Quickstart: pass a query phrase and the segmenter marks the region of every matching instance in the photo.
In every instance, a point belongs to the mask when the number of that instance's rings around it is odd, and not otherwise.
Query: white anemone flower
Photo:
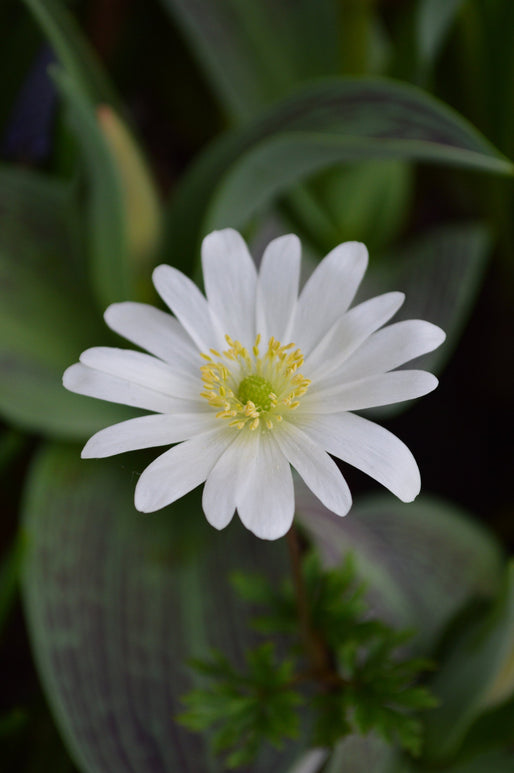
[[[157,291],[175,316],[139,302],[115,303],[107,308],[104,319],[110,328],[149,353],[103,346],[89,349],[64,373],[64,386],[74,392],[153,412],[106,428],[93,435],[82,451],[82,457],[105,457],[132,450],[172,444],[141,473],[135,491],[135,507],[146,513],[162,509],[204,482],[202,505],[208,522],[220,530],[230,522],[236,509],[243,524],[258,537],[271,540],[285,535],[292,523],[295,506],[292,467],[324,505],[338,515],[345,515],[351,507],[351,492],[333,456],[367,473],[405,502],[412,501],[420,491],[420,473],[411,452],[395,435],[353,411],[417,398],[436,388],[437,378],[421,370],[394,369],[440,345],[445,337],[443,330],[426,321],[407,320],[383,327],[402,305],[404,294],[391,291],[349,309],[367,266],[367,250],[362,243],[346,242],[333,249],[316,268],[299,294],[301,247],[296,235],[284,235],[268,244],[258,271],[239,232],[228,229],[211,233],[203,240],[202,257],[205,297],[192,281],[175,268],[163,264],[155,269],[153,279]]]

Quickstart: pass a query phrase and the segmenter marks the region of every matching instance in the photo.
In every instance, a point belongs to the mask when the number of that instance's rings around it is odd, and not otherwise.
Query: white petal
[[[420,476],[418,467],[412,454],[405,444],[389,431],[379,425],[364,418],[350,413],[312,417],[304,426],[305,431],[331,454],[364,472],[382,484],[404,502],[411,502],[420,491]]]
[[[367,267],[368,255],[366,247],[358,242],[348,242],[341,244],[329,253],[315,270],[305,285],[298,301],[293,331],[293,340],[306,356],[336,321],[350,306]]]
[[[212,347],[217,348],[223,342],[221,329],[215,315],[211,313],[206,299],[195,284],[181,272],[171,266],[161,265],[153,271],[153,282],[160,296],[173,312],[184,328],[202,352],[207,352]]]
[[[335,463],[320,445],[312,440],[305,432],[288,422],[284,422],[276,434],[277,441],[282,451],[288,460],[319,500],[330,510],[338,515],[345,515],[350,509],[352,502],[351,494],[347,484],[341,472]]]
[[[313,383],[308,392],[302,399],[301,410],[306,413],[337,413],[345,411],[359,410],[391,404],[420,397],[432,391],[437,387],[438,381],[436,377],[424,371],[410,370],[401,370],[370,377],[337,386],[324,389],[316,390]]]
[[[63,385],[71,391],[111,402],[118,403],[160,413],[189,412],[196,412],[202,404],[198,401],[186,400],[169,396],[88,367],[78,362],[66,370],[63,376]],[[202,401],[208,409],[206,401]]]
[[[289,343],[289,337],[298,295],[301,255],[301,245],[297,236],[291,234],[280,237],[270,242],[264,253],[260,267],[257,294],[257,329],[266,343],[272,335],[283,344]]]
[[[231,228],[218,231],[214,231],[204,238],[202,245],[202,263],[205,288],[210,308],[220,324],[223,334],[228,334],[248,348],[253,345],[256,333],[255,324],[255,306],[257,275],[256,268],[245,242],[239,233]]]
[[[184,414],[171,415],[155,414],[132,419],[107,427],[94,434],[86,444],[81,454],[83,458],[95,458],[106,457],[125,452],[135,450],[180,442],[215,428],[219,421],[215,417],[214,413]]]
[[[234,439],[217,461],[207,478],[203,491],[202,504],[205,515],[209,523],[217,529],[222,529],[230,522],[235,512],[237,497],[237,492],[240,488],[241,475],[245,473],[245,469],[248,465],[248,460],[249,444],[246,437],[246,433],[236,432]]]
[[[108,307],[104,315],[105,321],[111,329],[128,340],[183,371],[197,371],[199,366],[198,350],[189,336],[179,322],[168,313],[147,304],[131,302],[115,303]]]
[[[195,437],[175,446],[161,455],[144,470],[140,477],[135,490],[135,507],[142,512],[154,512],[172,503],[205,481],[212,468],[232,438],[232,433],[222,428]]]
[[[255,435],[252,458],[246,471],[246,485],[240,493],[238,490],[236,505],[242,523],[259,538],[273,540],[284,536],[291,526],[294,515],[294,491],[291,470],[288,462],[271,434],[261,433]]]
[[[341,375],[346,381],[363,378],[377,373],[381,373],[394,369],[415,358],[436,349],[443,343],[446,337],[442,329],[428,322],[420,320],[405,320],[391,325],[374,333],[363,344],[342,366]]]
[[[405,298],[404,293],[392,292],[371,299],[353,308],[334,324],[331,329],[323,338],[307,358],[304,369],[306,373],[316,373],[316,382],[327,377],[341,366],[348,357],[375,331],[391,318],[401,306]]]
[[[195,395],[199,397],[202,390],[202,382],[200,376],[200,359],[197,377],[182,373],[178,373],[168,364],[152,356],[141,352],[107,347],[94,347],[83,352],[80,357],[80,361],[87,366],[112,376],[120,378],[129,382],[169,396],[188,399]]]

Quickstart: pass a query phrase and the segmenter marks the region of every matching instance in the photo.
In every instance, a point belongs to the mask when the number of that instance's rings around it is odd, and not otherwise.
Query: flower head
[[[368,264],[365,245],[351,241],[337,246],[317,267],[299,294],[300,244],[295,235],[283,236],[269,243],[258,272],[242,237],[232,229],[210,233],[202,243],[202,260],[206,297],[185,275],[170,266],[160,265],[153,274],[155,287],[175,316],[144,304],[128,302],[110,305],[105,314],[106,323],[115,331],[150,353],[106,347],[90,348],[64,373],[64,385],[72,391],[153,412],[101,430],[86,443],[82,457],[103,457],[137,449],[173,444],[142,472],[135,490],[135,506],[145,513],[165,507],[205,481],[202,504],[207,520],[219,530],[229,523],[236,509],[244,525],[262,539],[275,539],[287,533],[294,515],[293,467],[323,504],[337,515],[345,515],[351,507],[351,493],[332,455],[360,469],[387,487],[403,501],[412,501],[420,491],[420,478],[416,462],[407,447],[390,432],[352,411],[418,398],[436,388],[437,378],[421,370],[393,370],[406,362],[441,345],[445,333],[427,321],[409,320],[383,327],[402,305],[404,295],[392,291],[349,309]]]

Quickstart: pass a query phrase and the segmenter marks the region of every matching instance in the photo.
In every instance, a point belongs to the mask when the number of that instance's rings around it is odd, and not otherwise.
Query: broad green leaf
[[[183,708],[179,698],[194,686],[186,659],[206,656],[212,646],[220,649],[238,664],[249,641],[248,610],[232,590],[227,576],[236,569],[268,572],[279,578],[288,567],[284,544],[259,541],[237,523],[219,533],[206,523],[197,494],[190,496],[154,516],[140,515],[133,507],[133,487],[142,459],[121,465],[118,460],[80,461],[78,448],[54,445],[41,450],[30,475],[24,509],[27,552],[23,584],[28,626],[39,671],[55,718],[78,766],[85,773],[200,773],[223,773],[220,764],[207,755],[205,739],[183,729],[173,719]],[[285,749],[280,755],[267,751],[251,771],[263,773],[288,771],[301,750]]]
[[[219,140],[206,151],[192,168],[172,202],[168,235],[168,249],[171,258],[180,251],[185,263],[196,255],[199,238],[212,228],[227,226],[244,227],[253,216],[304,178],[332,165],[366,159],[391,158],[438,163],[512,176],[513,164],[498,153],[472,126],[450,109],[427,94],[413,87],[387,79],[343,78],[323,81],[305,88],[273,107],[259,120]]]
[[[105,333],[100,317],[96,315],[83,288],[84,280],[69,225],[74,217],[69,207],[70,191],[68,186],[33,172],[3,169],[0,173],[0,413],[21,427],[73,439],[84,438],[103,426],[129,416],[128,410],[120,406],[115,407],[67,392],[61,384],[63,370],[77,359],[82,350],[102,339]]]
[[[492,536],[464,513],[448,503],[423,495],[407,506],[391,497],[370,497],[355,504],[346,518],[338,518],[323,507],[303,485],[297,500],[297,510],[302,524],[317,545],[328,565],[336,565],[348,551],[354,552],[356,565],[368,587],[369,596],[377,613],[401,628],[410,628],[419,631],[413,645],[425,653],[431,649],[449,620],[467,603],[477,597],[491,597],[499,588],[502,562],[501,550]]]
[[[130,247],[128,239],[128,224],[121,177],[106,137],[102,131],[93,105],[81,91],[79,86],[64,71],[57,71],[54,76],[67,108],[70,123],[78,141],[83,155],[85,172],[88,184],[88,237],[90,241],[90,263],[92,284],[101,306],[134,297],[133,284],[134,278],[130,258]]]
[[[413,192],[413,170],[411,165],[405,162],[394,160],[373,160],[356,163],[331,169],[323,173],[313,182],[312,187],[318,198],[318,203],[334,224],[335,237],[337,242],[352,240],[365,242],[370,252],[383,248],[397,237],[405,223],[412,202]],[[333,242],[324,246],[327,253],[332,246]],[[321,244],[320,240],[316,238],[314,243]]]
[[[420,236],[397,251],[375,260],[373,255],[360,295],[361,299],[390,290],[403,291],[407,298],[393,321],[404,319],[424,319],[438,325],[446,332],[447,338],[444,344],[437,350],[416,361],[416,365],[432,372],[439,372],[455,347],[476,298],[492,247],[491,239],[486,227],[478,223],[464,223],[442,226]]]
[[[118,105],[118,99],[94,51],[81,31],[75,19],[62,0],[22,0],[25,4],[47,38],[62,66],[83,92],[93,99]]]
[[[504,585],[497,601],[487,618],[478,621],[458,636],[451,651],[445,659],[435,677],[432,687],[441,702],[439,707],[427,716],[427,755],[434,760],[448,759],[457,750],[472,722],[484,711],[503,702],[514,693],[514,563],[507,572]]]
[[[253,117],[265,106],[288,93],[301,78],[310,78],[336,73],[338,65],[338,9],[334,0],[320,0],[314,5],[308,0],[298,0],[293,5],[265,0],[256,3],[233,0],[161,0],[187,37],[207,79],[230,115],[236,121],[246,121]]]

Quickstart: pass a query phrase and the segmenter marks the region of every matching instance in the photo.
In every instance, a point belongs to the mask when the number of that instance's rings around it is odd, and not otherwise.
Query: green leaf
[[[179,727],[173,718],[180,710],[179,697],[194,686],[185,663],[190,657],[204,658],[211,648],[218,648],[237,664],[250,644],[246,610],[230,590],[227,574],[237,568],[281,573],[286,562],[283,544],[258,541],[237,523],[219,533],[206,523],[196,494],[153,516],[143,516],[133,509],[133,483],[140,466],[121,466],[117,460],[81,462],[76,448],[56,445],[42,449],[31,472],[24,509],[24,524],[28,544],[23,587],[30,637],[47,697],[61,731],[80,769],[86,773],[165,773],[172,771],[219,773],[224,769],[206,752],[206,742]],[[256,773],[288,771],[295,756],[293,749],[264,754],[251,770]]]
[[[224,136],[207,150],[193,166],[172,202],[167,242],[170,255],[182,253],[185,265],[196,254],[199,238],[214,227],[231,226],[243,228],[253,216],[304,178],[334,164],[368,159],[391,158],[430,162],[512,176],[513,166],[462,118],[447,107],[419,89],[392,80],[364,78],[342,78],[325,80],[304,88],[293,96],[271,108],[258,120],[231,135]]]
[[[322,507],[304,485],[297,488],[297,513],[328,566],[338,565],[346,552],[353,551],[358,573],[366,583],[368,590],[367,596],[378,617],[400,628],[409,628],[419,632],[411,645],[416,651],[429,652],[451,617],[472,599],[492,596],[500,585],[502,554],[499,545],[487,531],[463,512],[445,502],[423,495],[407,506],[389,497],[369,497],[354,505],[348,517],[344,519],[338,518]]]
[[[25,4],[51,45],[62,66],[83,92],[93,99],[117,105],[118,99],[94,51],[81,31],[75,19],[61,0],[22,0]]]
[[[128,238],[128,226],[120,174],[117,168],[106,138],[100,128],[94,106],[83,93],[77,83],[63,71],[54,71],[54,77],[67,107],[69,120],[83,154],[84,168],[88,183],[88,237],[90,241],[90,263],[92,284],[102,308],[112,303],[133,297],[133,269],[131,265]]]
[[[451,651],[442,663],[433,683],[434,692],[440,699],[440,707],[427,718],[427,755],[434,760],[448,759],[458,748],[466,732],[474,720],[487,709],[501,703],[514,694],[514,564],[511,564],[501,594],[487,618],[478,621],[458,636]]]
[[[405,223],[413,197],[413,171],[411,165],[405,162],[394,160],[377,161],[377,160],[356,163],[342,167],[336,167],[320,174],[311,186],[318,198],[318,202],[334,225],[334,237],[339,242],[350,240],[364,241],[371,252],[383,247],[396,237]],[[329,250],[333,243],[324,244],[324,250]],[[315,244],[323,244],[319,238],[315,238]]]
[[[270,743],[277,748],[282,748],[285,739],[297,738],[300,730],[298,708],[303,701],[292,682],[295,666],[294,659],[277,657],[274,642],[265,642],[247,652],[245,666],[241,671],[235,670],[223,654],[215,651],[209,660],[192,662],[192,666],[197,673],[209,679],[207,684],[186,694],[182,699],[187,709],[177,718],[183,725],[195,731],[203,731],[213,728],[212,743],[214,751],[226,755],[226,765],[231,768],[252,762],[264,744]]]
[[[424,319],[440,326],[447,335],[446,341],[439,349],[417,360],[415,366],[437,373],[453,352],[477,296],[492,247],[492,240],[486,227],[479,223],[463,223],[443,226],[421,235],[395,252],[371,262],[360,295],[365,298],[390,290],[403,291],[406,296],[405,302],[395,317],[395,321],[406,319]],[[400,408],[393,407],[380,412],[389,414]]]
[[[421,65],[425,71],[433,64],[457,14],[463,4],[463,0],[419,0],[418,4],[416,24],[417,44]]]
[[[100,317],[95,315],[83,286],[80,261],[70,227],[75,215],[69,206],[70,190],[68,186],[38,173],[2,168],[0,172],[0,413],[11,421],[25,428],[75,439],[87,437],[96,429],[129,416],[129,410],[120,406],[115,407],[67,392],[62,386],[62,374],[65,368],[76,360],[81,351],[101,339],[105,333]]]
[[[394,773],[398,773],[394,763],[398,761],[399,753],[389,744],[372,732],[366,736],[358,735],[350,735],[336,746],[325,768],[323,773]],[[401,767],[402,773],[406,773],[407,767]]]
[[[250,119],[264,106],[286,94],[299,79],[335,73],[338,66],[338,9],[333,0],[319,0],[314,7],[310,0],[298,0],[293,5],[264,0],[258,3],[238,2],[234,0],[162,0],[163,5],[181,27],[204,71],[205,76],[233,119],[243,121]]]

